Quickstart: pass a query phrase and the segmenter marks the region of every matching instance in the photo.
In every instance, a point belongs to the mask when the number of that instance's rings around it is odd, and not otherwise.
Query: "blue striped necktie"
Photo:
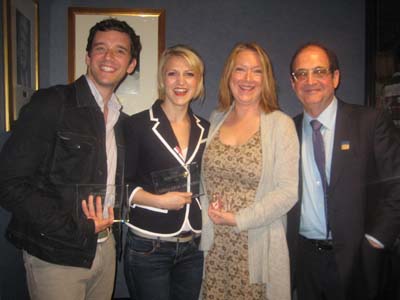
[[[317,120],[311,120],[310,124],[313,130],[312,137],[315,161],[321,178],[323,188],[324,196],[324,205],[326,224],[326,233],[328,239],[330,229],[328,217],[327,204],[327,189],[328,185],[326,176],[325,155],[324,143],[321,131],[322,124]]]

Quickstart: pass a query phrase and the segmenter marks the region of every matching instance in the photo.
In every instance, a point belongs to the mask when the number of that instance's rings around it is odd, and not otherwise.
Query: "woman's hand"
[[[228,212],[223,210],[215,209],[210,205],[208,210],[208,214],[211,220],[212,220],[214,224],[220,225],[237,226],[236,222],[235,215],[234,213]]]
[[[167,193],[160,195],[159,194],[160,199],[159,203],[160,203],[161,208],[169,210],[179,210],[183,208],[186,204],[190,204],[192,201],[192,193],[188,192],[167,192]]]

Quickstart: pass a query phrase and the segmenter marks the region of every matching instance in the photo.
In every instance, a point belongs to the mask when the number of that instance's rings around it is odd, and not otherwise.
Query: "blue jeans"
[[[138,300],[196,300],[198,299],[201,286],[203,270],[203,252],[198,250],[198,245],[201,238],[197,238],[185,243],[178,243],[155,240],[139,237],[128,231],[124,257],[124,268],[125,276],[131,299]]]

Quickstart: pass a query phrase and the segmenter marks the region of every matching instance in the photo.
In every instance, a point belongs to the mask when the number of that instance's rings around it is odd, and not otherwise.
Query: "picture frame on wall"
[[[4,94],[5,130],[8,131],[12,129],[13,123],[17,120],[19,112],[22,106],[26,104],[35,90],[39,89],[39,71],[38,38],[38,4],[37,0],[3,0],[3,17],[4,71]]]
[[[86,66],[85,62],[87,38],[91,27],[100,21],[109,18],[115,18],[127,22],[135,31],[140,38],[142,49],[138,61],[138,65],[133,74],[128,75],[116,90],[116,94],[123,107],[123,111],[130,115],[149,108],[158,97],[157,88],[157,79],[158,61],[161,54],[165,48],[165,10],[161,9],[128,9],[106,8],[70,7],[68,21],[68,76],[69,82],[73,82],[83,74],[86,74]]]

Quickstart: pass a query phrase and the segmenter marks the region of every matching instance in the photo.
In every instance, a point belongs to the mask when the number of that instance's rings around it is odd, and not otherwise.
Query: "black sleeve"
[[[59,197],[56,192],[50,193],[46,184],[46,177],[49,171],[47,162],[52,155],[58,122],[63,110],[62,100],[59,93],[54,89],[47,90],[40,90],[33,95],[29,103],[23,107],[11,135],[5,144],[0,154],[0,205],[12,213],[14,218],[31,226],[31,230],[50,237],[61,242],[69,243],[65,240],[67,236],[77,244],[86,244],[88,237],[93,242],[96,237],[94,233],[94,221],[83,219],[78,222],[69,212],[62,209]]]
[[[386,114],[381,111],[377,116],[374,129],[374,145],[372,150],[374,154],[378,183],[380,187],[380,192],[377,209],[375,215],[372,227],[368,233],[387,246],[391,245],[395,239],[400,233],[400,134]]]

